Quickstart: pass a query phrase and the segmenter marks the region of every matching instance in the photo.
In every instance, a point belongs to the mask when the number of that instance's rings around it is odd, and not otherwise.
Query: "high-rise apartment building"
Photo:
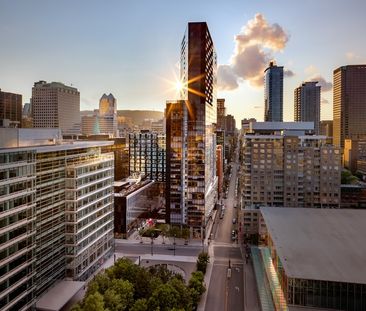
[[[181,46],[181,74],[180,79],[184,86],[180,96],[183,102],[179,101],[175,104],[167,103],[167,125],[168,145],[174,143],[168,139],[172,139],[178,131],[174,131],[173,124],[169,125],[169,122],[176,122],[172,113],[177,113],[186,114],[186,121],[177,126],[182,133],[182,155],[171,153],[168,159],[167,166],[175,165],[177,157],[182,159],[181,168],[184,180],[168,172],[167,184],[175,183],[183,197],[182,204],[171,203],[169,198],[172,194],[167,191],[167,203],[170,201],[171,223],[187,224],[190,228],[193,237],[204,237],[206,225],[211,215],[217,199],[217,179],[215,165],[216,144],[215,135],[215,125],[217,121],[216,79],[217,67],[216,51],[206,23],[201,21],[188,24]]]
[[[343,153],[343,166],[348,169],[354,174],[356,173],[358,169],[357,165],[358,161],[365,161],[366,159],[366,139],[345,139],[345,141]]]
[[[33,127],[38,128],[60,128],[63,133],[69,133],[74,131],[78,124],[80,124],[80,93],[76,88],[68,86],[58,82],[47,83],[46,81],[40,81],[35,83],[32,89],[32,96],[31,100],[33,121]]]
[[[320,129],[320,100],[321,88],[319,85],[315,85],[319,82],[304,82],[298,87],[294,91],[294,121],[307,122],[311,121],[314,122],[314,128],[315,134],[319,135]]]
[[[225,128],[225,120],[226,112],[225,103],[225,99],[217,99],[217,129],[220,130],[224,130]]]
[[[129,157],[129,175],[137,174],[145,176],[152,180],[161,182],[165,181],[166,175],[165,171],[166,169],[166,135],[154,132],[146,131],[147,130],[139,132],[129,133],[128,139]]]
[[[333,136],[333,120],[323,120],[321,121],[320,122],[320,135],[326,136],[332,138]]]
[[[319,207],[338,208],[340,201],[340,185],[341,157],[339,148],[326,144],[326,136],[306,135],[306,132],[314,130],[312,123],[306,122],[287,122],[281,127],[281,123],[267,122],[257,122],[254,126],[259,125],[257,130],[253,129],[252,133],[244,136],[243,168],[244,172],[242,182],[243,188],[243,203],[245,207],[258,206],[299,207]]]
[[[333,73],[333,141],[335,145],[343,148],[345,139],[355,139],[364,138],[366,135],[366,65],[350,65],[337,68]]]
[[[229,114],[225,118],[225,132],[227,136],[233,136],[235,134],[236,126],[236,122],[234,116],[233,116]]]
[[[37,301],[54,285],[67,278],[77,281],[85,281],[111,253],[113,244],[113,153],[101,153],[101,148],[113,142],[79,142],[38,146],[36,135],[39,131],[35,130],[32,143],[26,147],[0,148],[0,259],[0,310],[27,310],[35,307]],[[49,138],[56,134],[50,131]],[[23,135],[18,132],[18,137]]]
[[[22,95],[8,92],[4,92],[0,90],[0,120],[9,120],[14,126],[15,127],[21,127],[22,115]]]
[[[274,62],[270,62],[269,67],[265,70],[264,75],[264,102],[265,106],[264,117],[264,121],[272,121],[283,122],[283,67],[275,65]]]

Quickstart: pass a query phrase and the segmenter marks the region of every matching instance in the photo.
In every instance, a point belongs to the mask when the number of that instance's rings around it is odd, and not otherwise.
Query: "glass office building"
[[[169,184],[171,176],[177,183],[178,193],[171,193],[167,192],[167,196],[174,195],[175,205],[170,207],[170,211],[174,210],[169,219],[169,223],[185,224],[189,226],[193,237],[204,237],[206,225],[211,215],[217,199],[217,181],[215,165],[215,155],[216,143],[215,128],[217,109],[216,89],[217,59],[213,42],[206,23],[202,22],[189,23],[181,44],[181,54],[180,79],[183,85],[180,98],[185,102],[184,109],[188,118],[182,125],[182,155],[170,154],[167,160],[181,157],[181,172],[182,176],[180,180],[168,173],[167,183]],[[167,166],[172,166],[177,169],[177,162],[167,162]],[[167,144],[172,143],[167,136]],[[169,126],[167,117],[167,133]]]

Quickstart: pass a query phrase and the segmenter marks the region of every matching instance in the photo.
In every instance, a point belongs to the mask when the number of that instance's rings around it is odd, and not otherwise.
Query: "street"
[[[232,164],[232,169],[227,198],[224,200],[225,212],[223,219],[217,217],[212,231],[214,240],[212,245],[214,257],[210,259],[213,261],[213,268],[208,291],[205,310],[210,311],[243,311],[241,310],[255,311],[260,310],[258,304],[252,265],[244,263],[242,254],[238,240],[232,242],[232,230],[237,229],[237,224],[233,224],[233,217],[238,221],[236,203],[236,197],[235,192],[238,167],[238,151],[235,155],[235,160]]]
[[[240,221],[238,214],[240,207],[236,207],[236,183],[239,166],[238,155],[238,151],[236,151],[234,156],[235,160],[232,164],[231,176],[227,193],[227,198],[223,200],[225,208],[224,216],[220,219],[221,210],[216,213],[211,233],[210,253],[212,266],[211,274],[207,283],[206,302],[204,310],[211,311],[240,311],[244,310],[251,311],[260,311],[258,297],[252,263],[245,263],[241,246],[242,242],[237,233],[240,225]],[[151,240],[147,238],[141,244],[138,238],[129,241],[115,240],[115,253],[128,256],[153,255],[152,257],[160,255],[170,255],[173,262],[175,256],[188,256],[195,258],[203,250],[207,251],[207,245],[203,245],[197,241],[190,241],[188,245],[184,245],[184,240],[177,240],[175,247],[172,240],[167,239],[165,244],[162,243],[161,236],[151,246]],[[232,230],[236,230],[236,235],[232,235]]]
[[[115,253],[122,253],[130,255],[136,255],[151,254],[151,244],[146,243],[142,244],[138,243],[132,244],[123,243],[116,240],[115,247]],[[197,256],[202,250],[202,246],[196,245],[176,245],[175,250],[175,256]],[[158,244],[154,243],[152,248],[153,254],[170,255],[174,256],[174,249],[173,245],[169,244]]]

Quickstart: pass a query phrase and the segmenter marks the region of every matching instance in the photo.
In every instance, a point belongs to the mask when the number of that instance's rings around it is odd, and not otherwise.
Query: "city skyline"
[[[263,120],[264,102],[260,73],[264,64],[273,58],[279,66],[283,66],[287,75],[284,80],[284,120],[293,120],[293,91],[301,82],[317,78],[322,86],[322,119],[332,119],[332,71],[340,66],[366,63],[365,45],[360,39],[366,23],[362,17],[366,4],[356,0],[349,2],[325,0],[304,3],[293,3],[289,1],[250,3],[246,1],[231,1],[229,5],[218,1],[194,3],[168,3],[161,1],[122,4],[114,1],[106,3],[88,2],[88,7],[84,1],[73,3],[66,1],[57,4],[43,1],[28,3],[17,1],[4,1],[0,6],[0,36],[3,42],[0,54],[0,78],[2,91],[23,94],[23,103],[29,102],[33,83],[39,80],[58,81],[77,87],[81,95],[81,110],[97,109],[100,96],[103,92],[113,93],[118,101],[118,109],[150,109],[163,111],[166,100],[180,98],[173,85],[179,74],[178,66],[179,44],[188,21],[207,21],[218,53],[219,75],[221,79],[229,74],[231,85],[232,90],[219,90],[218,97],[226,99],[227,113],[233,114],[238,121],[246,117],[253,117]],[[300,10],[307,19],[299,19],[297,14]],[[16,11],[17,19],[12,18]],[[352,26],[348,21],[352,19]]]

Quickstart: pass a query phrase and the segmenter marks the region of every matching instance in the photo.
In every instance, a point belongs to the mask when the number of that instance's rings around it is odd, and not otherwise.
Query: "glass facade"
[[[115,233],[129,236],[133,229],[137,229],[145,219],[156,216],[165,209],[164,187],[164,183],[147,180],[135,184],[126,186],[127,188],[115,194]]]
[[[153,133],[148,131],[141,131],[141,132],[129,134],[129,174],[131,177],[134,173],[141,174],[148,177],[152,180],[155,180],[160,182],[165,181],[166,157],[166,135],[164,134]]]
[[[268,238],[268,244],[270,251],[273,265],[275,269],[283,293],[288,305],[292,305],[340,310],[357,311],[366,310],[366,284],[361,284],[340,282],[321,280],[316,280],[293,278],[288,277],[279,257],[277,253],[276,249],[270,236]]]
[[[283,67],[275,66],[272,61],[269,67],[265,70],[264,81],[264,90],[265,110],[264,121],[272,121],[283,122]]]
[[[35,301],[45,292],[58,281],[65,278],[71,253],[76,262],[81,262],[81,268],[77,264],[75,269],[78,273],[67,275],[75,280],[82,280],[86,270],[96,268],[100,260],[112,248],[113,234],[113,154],[101,154],[101,147],[96,147],[97,143],[92,147],[76,147],[70,144],[38,147],[28,150],[24,148],[0,151],[0,310],[27,310],[34,307]]]
[[[181,161],[180,174],[182,178],[173,177],[179,190],[166,195],[173,196],[174,206],[170,205],[170,222],[187,224],[191,228],[193,237],[203,237],[206,224],[213,210],[217,197],[217,184],[215,156],[216,145],[215,134],[215,127],[217,110],[216,89],[217,60],[213,42],[206,23],[189,23],[181,45],[181,67],[180,79],[184,86],[180,98],[186,103],[182,107],[182,113],[186,113],[188,119],[180,125],[183,132],[181,142],[176,135],[175,137],[178,148],[182,148],[182,152],[177,151],[177,155],[173,154],[175,148],[171,149],[168,159],[174,159],[174,163],[168,162],[168,166],[174,166],[173,170],[178,169],[177,164]],[[170,170],[167,178],[173,174]],[[167,106],[167,116],[170,112]],[[167,132],[169,126],[167,117]],[[170,139],[168,144],[173,143]],[[176,161],[177,157],[181,158]]]
[[[92,154],[87,158],[83,158],[76,162],[72,161],[66,168],[66,205],[65,234],[67,271],[66,271],[67,277],[71,277],[75,280],[85,280],[96,270],[99,261],[103,261],[103,257],[111,250],[113,243],[113,190],[112,186],[114,178],[113,175],[113,153],[107,153],[101,154]]]
[[[35,150],[29,150],[31,151],[5,152],[0,151],[0,309],[15,310],[27,309],[33,302],[35,296],[34,289],[34,285],[35,267],[34,263],[36,226],[35,225],[35,205],[34,200],[36,192],[35,175],[36,164],[35,159]]]

